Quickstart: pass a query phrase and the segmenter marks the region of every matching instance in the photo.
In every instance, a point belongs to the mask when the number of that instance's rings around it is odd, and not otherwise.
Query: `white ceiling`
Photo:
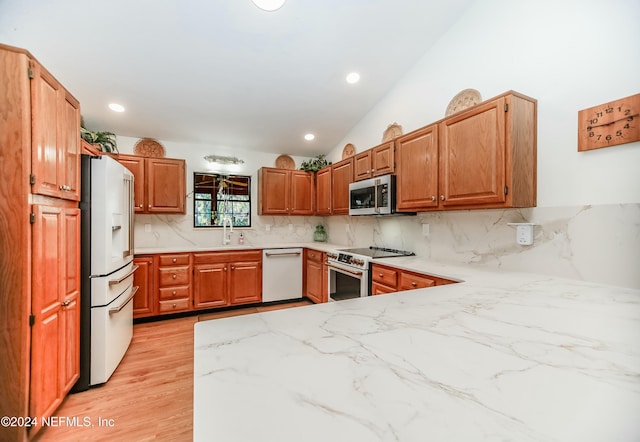
[[[265,12],[255,7],[250,0],[47,0],[0,0],[0,42],[27,49],[80,100],[86,127],[93,130],[107,130],[122,135],[307,156],[326,153],[336,145],[450,27],[474,0],[289,0],[278,12]],[[363,79],[356,86],[345,83],[345,75],[357,70]],[[123,115],[110,111],[106,104],[116,101],[128,109]],[[307,131],[317,134],[311,143],[302,138]]]

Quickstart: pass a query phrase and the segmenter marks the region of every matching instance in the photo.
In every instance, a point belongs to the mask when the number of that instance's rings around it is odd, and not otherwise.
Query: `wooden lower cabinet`
[[[305,249],[304,260],[304,268],[303,277],[304,295],[315,303],[322,303],[328,301],[328,297],[327,266],[324,264],[326,259],[325,253],[318,251],[309,249]]]
[[[80,209],[63,205],[33,205],[33,212],[35,216],[33,234],[33,262],[34,276],[32,290],[32,301],[33,323],[31,341],[31,385],[30,416],[47,417],[53,414],[79,377],[80,301],[80,261],[79,257],[80,229]]]
[[[258,303],[262,302],[262,250],[243,251],[182,253],[172,254],[140,255],[135,257],[134,263],[138,265],[134,278],[134,284],[139,287],[134,300],[134,314],[135,318],[246,304]]]
[[[173,313],[191,310],[191,286],[192,278],[191,253],[184,253],[182,254],[167,254],[158,256],[158,268],[156,278],[158,282],[158,313]]]
[[[403,270],[378,264],[373,264],[371,271],[372,272],[371,295],[376,295],[429,287],[454,283],[455,281],[420,273]]]
[[[155,303],[154,264],[154,256],[136,256],[133,264],[138,266],[134,274],[134,284],[138,289],[134,297],[133,304],[133,314],[135,318],[155,315]]]

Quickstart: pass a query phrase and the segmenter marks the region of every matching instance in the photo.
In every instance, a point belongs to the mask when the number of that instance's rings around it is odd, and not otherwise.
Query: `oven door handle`
[[[344,268],[335,266],[330,264],[329,262],[325,262],[325,266],[326,265],[330,268],[344,272],[352,274],[352,275],[361,277],[363,274],[363,272],[353,271],[345,269]]]

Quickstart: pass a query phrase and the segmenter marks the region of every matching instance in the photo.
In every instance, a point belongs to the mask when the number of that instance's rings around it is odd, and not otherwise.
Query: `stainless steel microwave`
[[[385,175],[351,183],[349,186],[349,215],[387,215],[395,213],[396,206],[395,175]]]

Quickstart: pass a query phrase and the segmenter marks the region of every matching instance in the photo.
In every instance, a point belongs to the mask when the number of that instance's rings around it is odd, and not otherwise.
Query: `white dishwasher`
[[[262,290],[262,302],[268,302],[302,298],[302,248],[281,248],[277,249],[263,249]]]

